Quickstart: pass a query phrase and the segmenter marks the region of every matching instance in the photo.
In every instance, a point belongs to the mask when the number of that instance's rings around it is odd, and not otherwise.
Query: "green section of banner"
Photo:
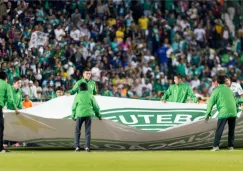
[[[101,114],[103,115],[103,119],[111,120],[115,122],[121,123],[121,124],[130,126],[138,129],[147,131],[152,132],[156,132],[164,130],[182,124],[189,123],[193,121],[196,121],[203,120],[205,115],[206,109],[196,108],[195,109],[189,108],[183,108],[167,109],[163,108],[163,109],[141,108],[115,108],[117,109],[101,110]],[[214,110],[213,109],[212,115],[213,115],[218,111]],[[71,115],[67,117],[65,117],[70,119]]]

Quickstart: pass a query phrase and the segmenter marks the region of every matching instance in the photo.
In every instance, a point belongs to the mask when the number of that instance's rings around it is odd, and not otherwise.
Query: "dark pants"
[[[4,126],[4,121],[2,108],[0,105],[0,151],[4,150],[3,149],[3,140]]]
[[[227,122],[228,122],[228,147],[234,147],[234,143],[235,129],[236,117],[232,117],[224,119],[219,119],[217,125],[217,129],[215,134],[214,143],[214,147],[218,147],[219,146],[221,137],[224,130],[224,128]]]
[[[81,132],[81,128],[84,121],[85,123],[85,147],[90,147],[91,133],[91,119],[92,121],[91,117],[81,117],[76,119],[76,124],[75,133],[74,146],[75,148],[79,147]]]

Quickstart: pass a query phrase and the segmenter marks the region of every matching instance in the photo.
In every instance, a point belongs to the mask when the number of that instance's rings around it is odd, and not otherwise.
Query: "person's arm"
[[[188,88],[187,92],[188,96],[192,99],[194,103],[197,103],[198,102],[197,98],[194,93],[192,89],[188,86]]]
[[[17,109],[23,109],[22,100],[22,90],[20,90],[20,96],[19,103],[17,107],[19,108]]]
[[[211,117],[211,112],[213,107],[216,103],[216,95],[218,95],[214,92],[216,91],[214,91],[211,96],[207,104],[207,108],[206,117],[207,118]]]
[[[78,92],[79,87],[80,85],[80,81],[76,82],[76,83],[73,88],[68,92],[72,95],[73,95]]]
[[[101,117],[100,111],[100,108],[95,99],[94,96],[91,95],[91,99],[93,108],[96,116],[97,118],[101,119],[102,115]]]
[[[236,103],[238,104],[242,104],[243,102],[243,98],[236,98]]]
[[[75,119],[76,115],[76,110],[78,102],[78,95],[76,95],[72,106],[72,114],[71,118],[74,119]]]
[[[33,94],[35,99],[38,99],[37,90],[37,88],[35,87],[33,87]]]
[[[171,92],[171,85],[169,88],[164,94],[161,99],[162,101],[166,101],[172,93],[171,94],[172,90]]]
[[[11,89],[10,85],[7,85],[6,93],[7,99],[7,103],[11,104],[15,107],[14,108],[17,115],[19,113],[15,102],[14,101]]]
[[[237,92],[242,98],[243,92],[243,90],[240,84],[237,84]]]
[[[96,95],[97,93],[97,87],[95,81],[94,84],[93,95]]]

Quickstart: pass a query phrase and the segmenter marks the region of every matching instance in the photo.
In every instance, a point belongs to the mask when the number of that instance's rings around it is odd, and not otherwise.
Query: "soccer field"
[[[0,154],[0,171],[52,171],[56,170],[61,171],[74,171],[79,170],[86,171],[90,170],[95,171],[149,171],[166,170],[176,171],[180,170],[191,171],[201,171],[203,170],[208,171],[212,170],[229,171],[239,171],[243,169],[243,150],[236,150],[231,152],[227,150],[222,150],[218,152],[204,151],[93,151],[89,153],[82,151],[78,153],[71,151],[39,151],[13,151],[10,153],[4,154]]]

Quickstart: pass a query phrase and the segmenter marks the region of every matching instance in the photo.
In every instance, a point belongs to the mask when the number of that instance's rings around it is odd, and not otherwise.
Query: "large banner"
[[[103,121],[94,118],[92,125],[92,149],[132,150],[137,149],[145,150],[150,149],[190,149],[207,148],[212,147],[213,138],[217,122],[216,118],[218,114],[214,108],[213,117],[208,123],[204,123],[204,118],[206,110],[206,105],[194,104],[164,103],[157,101],[136,100],[120,98],[96,96],[96,99],[101,108],[101,112],[103,116]],[[63,96],[41,104],[32,108],[21,110],[21,114],[16,116],[13,111],[4,111],[5,115],[5,140],[25,142],[30,144],[34,144],[38,146],[51,147],[57,146],[62,147],[72,147],[73,143],[75,122],[70,119],[72,103],[75,96]],[[237,121],[236,132],[236,147],[243,147],[243,119],[239,113]],[[221,145],[227,148],[227,131],[225,131],[222,138]],[[81,136],[83,144],[84,134],[84,125]]]
[[[44,46],[47,42],[48,38],[48,34],[43,32],[37,31],[36,31],[31,34],[31,38],[29,43],[29,47],[30,49],[32,48],[36,48],[41,45]]]

